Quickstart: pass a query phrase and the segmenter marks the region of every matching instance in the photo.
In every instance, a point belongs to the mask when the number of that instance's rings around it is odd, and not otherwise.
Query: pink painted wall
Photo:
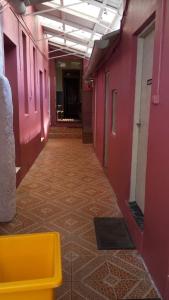
[[[168,35],[169,13],[169,2],[166,0],[162,1],[148,0],[130,0],[127,12],[123,22],[123,30],[120,44],[110,60],[101,68],[96,76],[96,93],[97,97],[96,116],[96,144],[95,142],[96,154],[103,165],[104,141],[104,85],[105,71],[110,71],[110,100],[112,90],[116,88],[118,92],[117,105],[117,134],[113,136],[110,129],[109,140],[109,153],[108,176],[118,198],[119,204],[128,223],[132,236],[148,267],[163,297],[168,299],[167,281],[169,253],[169,237],[168,233],[169,223],[169,153],[169,128],[168,124],[169,114],[168,87],[169,69],[169,42]],[[136,32],[141,31],[150,21],[156,15],[154,63],[152,93],[152,100],[150,116],[150,121],[146,188],[145,227],[143,234],[139,229],[134,220],[128,208],[130,187],[132,140],[133,117],[134,105],[135,82],[136,60]],[[161,68],[159,73],[160,49],[160,42],[162,46],[162,55]],[[153,104],[153,100],[156,94],[161,102],[157,105]],[[161,31],[165,34],[162,36]],[[162,11],[163,4],[165,6]]]
[[[37,17],[32,16],[24,17],[17,16],[11,8],[7,8],[3,13],[2,17],[3,27],[3,32],[16,47],[16,54],[17,66],[16,71],[11,67],[12,76],[18,78],[18,83],[16,87],[18,96],[17,99],[17,108],[15,104],[14,109],[17,113],[17,118],[19,118],[19,131],[18,135],[19,143],[19,149],[16,149],[17,152],[20,151],[20,158],[18,164],[21,169],[18,175],[18,183],[23,177],[39,153],[43,146],[47,137],[50,116],[49,115],[49,96],[48,73],[48,45],[46,40],[38,42],[43,36],[42,27],[39,25]],[[22,31],[26,36],[27,62],[27,73],[28,91],[27,95],[28,107],[28,112],[26,115],[25,108],[24,77],[23,54]],[[40,100],[40,92],[39,71],[43,71],[43,123],[45,135],[45,140],[41,143],[41,117]],[[34,83],[34,71],[33,50],[33,46],[36,50],[36,64],[35,71],[36,75],[35,84]],[[14,122],[18,122],[18,119],[14,116]],[[45,77],[45,69],[46,71],[46,80]],[[35,100],[37,104],[35,108]],[[31,11],[32,7],[28,10]]]
[[[49,65],[50,69],[50,95],[51,111],[51,126],[56,126],[56,67],[55,60],[51,60]]]
[[[96,133],[93,134],[96,134],[96,153],[101,163],[103,164],[103,156],[104,150],[103,146],[104,138],[104,76],[103,72],[100,72],[97,77],[96,86],[97,86],[96,95],[97,102],[96,105]]]

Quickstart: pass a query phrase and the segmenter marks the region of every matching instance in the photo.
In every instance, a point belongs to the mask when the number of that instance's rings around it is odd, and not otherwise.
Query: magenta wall
[[[16,59],[15,63],[17,64],[16,71],[11,67],[12,76],[18,78],[18,83],[16,87],[17,91],[17,107],[15,106],[14,111],[18,110],[16,116],[14,116],[14,122],[19,123],[19,129],[18,136],[19,142],[15,152],[20,152],[19,160],[17,163],[21,169],[17,177],[18,184],[23,177],[39,153],[43,146],[47,137],[49,122],[49,97],[48,74],[48,45],[46,40],[38,42],[43,36],[42,27],[39,25],[37,17],[20,17],[15,14],[11,8],[7,8],[2,15],[3,28],[3,32],[16,47]],[[27,97],[28,105],[28,115],[25,111],[24,75],[23,54],[22,31],[26,36],[27,62],[28,95]],[[41,143],[41,116],[40,101],[43,101],[43,123],[45,135],[45,140]],[[39,71],[43,71],[43,99],[40,99],[40,92]],[[36,67],[35,71],[36,75],[36,83],[34,84],[34,71],[33,46],[36,50]],[[37,104],[35,110],[35,100]],[[45,69],[46,71],[46,80],[45,77]],[[16,98],[14,104],[16,105]],[[37,88],[34,90],[34,86]]]
[[[96,133],[94,133],[96,136],[95,145],[96,153],[101,163],[103,164],[103,156],[104,150],[103,146],[104,138],[104,82],[104,73],[102,72],[100,72],[97,77],[96,84],[97,89],[96,92],[96,100],[97,98],[96,111]]]
[[[49,69],[50,67],[49,73],[50,71],[50,97],[51,113],[51,124],[52,126],[56,126],[56,65],[55,60],[50,60]]]
[[[112,135],[111,130],[109,136],[109,155],[108,176],[118,198],[119,204],[128,223],[132,235],[139,250],[142,254],[149,269],[153,277],[163,296],[167,299],[167,278],[169,262],[169,236],[168,232],[169,224],[169,140],[169,127],[168,122],[169,110],[168,91],[169,65],[169,40],[168,36],[169,12],[169,2],[166,0],[162,1],[148,0],[130,0],[127,12],[123,22],[123,30],[120,44],[111,58],[98,72],[95,81],[97,99],[96,112],[96,140],[95,147],[97,155],[103,165],[104,141],[104,80],[106,71],[110,71],[110,100],[112,90],[116,88],[118,92],[117,105],[117,132],[116,136]],[[135,87],[136,55],[136,32],[141,31],[150,21],[154,16],[156,20],[154,63],[152,93],[152,100],[150,116],[147,175],[146,186],[145,228],[143,234],[139,229],[134,220],[128,208],[130,186],[132,143],[132,135]],[[153,104],[154,95],[159,95],[160,103],[157,105]],[[162,46],[162,55],[161,68],[159,72],[160,50],[160,42]],[[163,29],[164,35],[160,35]]]

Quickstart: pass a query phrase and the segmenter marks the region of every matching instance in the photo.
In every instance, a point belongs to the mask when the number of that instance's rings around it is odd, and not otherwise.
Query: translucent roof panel
[[[86,51],[87,49],[87,47],[83,45],[78,44],[72,47],[74,48],[81,51]]]
[[[90,56],[92,52],[92,48],[88,48],[87,52]]]
[[[76,44],[76,43],[66,40],[66,46],[71,47],[75,46]]]
[[[65,6],[75,4],[81,2],[80,0],[63,0],[64,7]],[[59,0],[55,0],[53,1],[57,1]]]
[[[87,49],[87,47],[83,45],[77,44],[70,41],[66,40],[66,46],[79,50],[83,52],[85,52]]]
[[[83,2],[78,4],[77,4],[73,6],[72,4],[71,8],[70,6],[71,10],[74,10],[78,12],[91,17],[98,18],[99,12],[100,12],[100,8],[97,7],[93,5]]]
[[[95,40],[100,40],[102,36],[101,34],[95,33],[94,33],[92,38],[93,42]]]
[[[61,4],[60,0],[55,0],[48,3],[53,3],[58,5],[62,5]]]
[[[81,30],[77,29],[79,28],[72,27],[68,25],[65,25],[65,29],[67,33],[68,32],[72,35],[76,37],[83,38],[81,39],[89,40],[91,37],[91,33]]]
[[[44,17],[40,17],[40,21],[42,25],[42,26],[49,27],[49,28],[62,31],[63,29],[63,22],[54,21],[54,20]]]
[[[112,23],[115,17],[116,17],[116,13],[114,13],[106,9],[105,9],[102,15],[102,20],[106,23]]]
[[[39,14],[41,23],[44,28],[44,34],[49,34],[49,42],[56,43],[58,48],[60,44],[62,48],[65,47],[74,53],[75,49],[79,53],[81,53],[87,57],[90,57],[92,50],[93,45],[95,40],[100,40],[102,36],[116,30],[120,28],[121,24],[121,18],[123,13],[125,1],[121,0],[53,0],[53,1],[42,3],[44,4],[36,4],[35,7],[36,11],[31,14]],[[50,37],[53,35],[53,38]]]
[[[50,41],[53,43],[55,43],[59,44],[64,45],[64,39],[59,37],[50,37]]]

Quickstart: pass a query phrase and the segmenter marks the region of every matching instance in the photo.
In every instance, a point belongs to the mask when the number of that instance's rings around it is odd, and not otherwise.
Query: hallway
[[[62,238],[63,270],[64,283],[61,288],[57,291],[57,299],[68,300],[89,299],[93,300],[110,299],[133,299],[156,298],[158,297],[152,285],[139,256],[136,251],[97,251],[93,223],[93,216],[120,216],[121,214],[116,202],[116,198],[106,177],[99,163],[96,158],[91,145],[83,145],[80,139],[49,139],[48,143],[40,155],[31,169],[25,177],[17,190],[17,215],[13,222],[6,224],[0,224],[0,234],[26,233],[48,231],[60,231]]]

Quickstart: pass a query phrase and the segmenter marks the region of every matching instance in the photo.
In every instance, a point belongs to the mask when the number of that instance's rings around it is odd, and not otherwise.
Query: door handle
[[[139,128],[141,126],[141,122],[137,122],[136,124]]]

